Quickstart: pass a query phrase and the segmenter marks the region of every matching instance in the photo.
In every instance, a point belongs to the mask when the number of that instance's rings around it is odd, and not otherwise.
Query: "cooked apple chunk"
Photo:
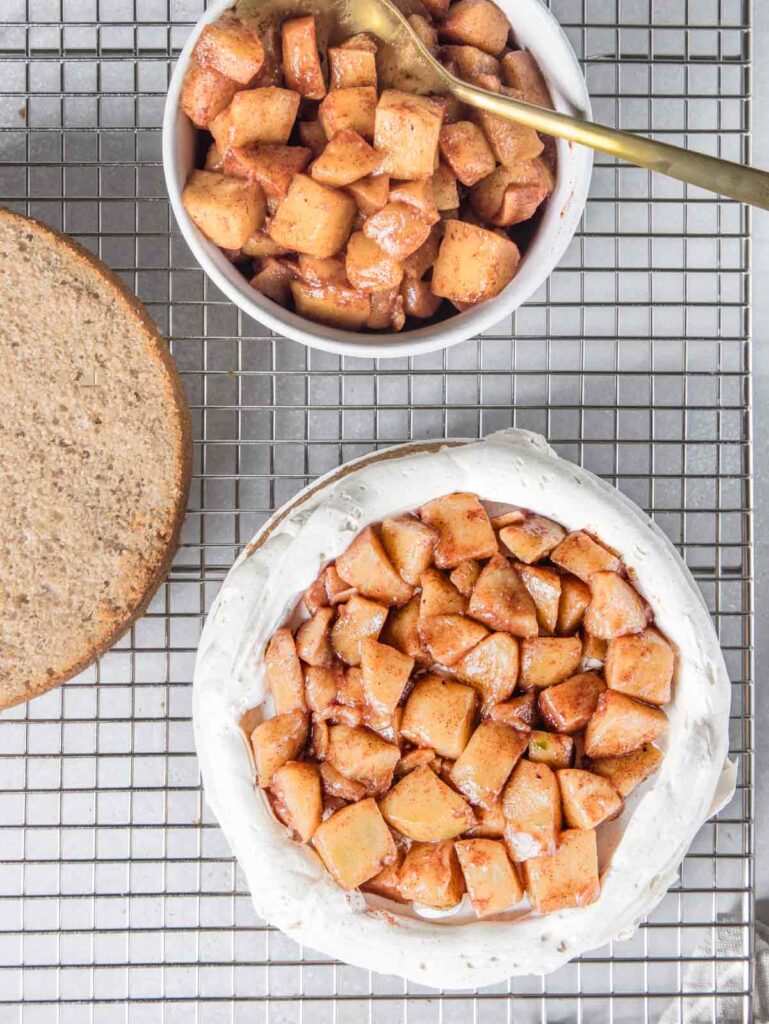
[[[363,235],[374,243],[393,260],[402,262],[415,253],[428,239],[432,223],[418,212],[413,205],[400,201],[390,201],[384,207],[367,217],[362,226]]]
[[[561,577],[554,571],[542,566],[516,563],[515,568],[534,602],[536,607],[537,620],[542,630],[549,634],[554,633],[556,629],[561,591]]]
[[[357,210],[356,202],[343,192],[328,188],[304,174],[296,174],[293,178],[286,197],[280,204],[269,229],[270,237],[280,245],[293,250],[322,258],[333,256],[340,251],[348,239]]]
[[[366,702],[366,693],[363,681],[362,668],[355,666],[350,666],[343,670],[337,689],[337,703],[349,706],[363,706]]]
[[[302,601],[308,613],[312,616],[321,607],[329,605],[329,602],[322,573],[304,592],[302,596]]]
[[[420,519],[438,531],[439,537],[434,553],[434,561],[439,568],[453,569],[467,559],[486,559],[497,553],[497,541],[486,511],[475,494],[463,492],[457,492],[431,500],[420,509]]]
[[[474,559],[468,559],[456,567],[450,574],[449,579],[456,589],[465,597],[469,598],[480,574],[481,570],[481,566],[479,562]]]
[[[208,126],[220,152],[224,154],[229,148],[259,143],[287,144],[297,115],[300,99],[298,94],[290,90],[272,87],[265,87],[238,91],[228,106]]]
[[[338,188],[348,185],[372,173],[378,166],[380,157],[362,136],[350,129],[343,129],[332,138],[311,166],[310,173],[313,178],[325,185]]]
[[[333,606],[347,601],[357,591],[340,577],[335,565],[331,564],[324,569],[323,579],[329,604]]]
[[[560,635],[571,635],[578,629],[582,621],[585,611],[591,600],[591,594],[589,586],[574,575],[563,575],[561,579],[561,592],[556,629]]]
[[[516,870],[510,861],[503,842],[481,838],[456,841],[455,848],[463,873],[468,894],[477,918],[483,918],[505,911],[521,901],[524,895],[524,890]]]
[[[210,66],[223,75],[242,85],[249,85],[264,64],[265,54],[259,35],[248,23],[235,16],[233,12],[228,12],[215,22],[207,25],[200,34],[193,52],[194,58],[202,64]]]
[[[376,88],[369,86],[361,86],[333,90],[324,98],[318,109],[318,116],[327,138],[331,140],[338,131],[350,129],[370,140],[374,134],[377,99]]]
[[[506,53],[501,62],[501,67],[503,79],[506,85],[524,94],[525,101],[546,108],[553,109],[552,100],[546,83],[536,60],[528,50],[517,50]]]
[[[263,225],[265,217],[265,199],[261,187],[255,182],[227,177],[216,172],[195,170],[190,174],[182,194],[182,202],[188,214],[197,227],[210,241],[223,248],[236,250]]]
[[[528,565],[545,557],[560,544],[566,535],[564,529],[557,523],[540,515],[528,513],[522,522],[504,526],[500,531],[500,539],[514,557]]]
[[[507,699],[513,692],[517,682],[519,661],[518,642],[507,633],[497,632],[486,637],[452,666],[454,674],[462,681],[469,684],[479,692],[482,705],[481,710],[484,715],[496,704]]]
[[[443,301],[433,294],[428,281],[417,280],[412,277],[405,277],[401,285],[401,296],[403,300],[405,313],[409,316],[425,319],[432,317],[437,311]]]
[[[439,27],[440,38],[456,43],[474,46],[491,55],[497,55],[506,45],[511,28],[510,22],[500,8],[490,0],[459,0],[450,6]]]
[[[472,809],[462,796],[440,779],[431,768],[423,766],[405,775],[381,800],[380,807],[385,820],[396,830],[410,839],[420,842],[435,842],[456,837],[474,825],[475,821]]]
[[[527,731],[538,722],[537,691],[532,691],[502,703],[494,704],[488,712],[488,717],[493,721],[497,721],[522,731]]]
[[[590,579],[591,601],[585,612],[584,625],[586,631],[596,637],[603,639],[610,640],[644,630],[648,622],[647,606],[634,587],[615,572],[600,572],[594,574]]]
[[[281,27],[283,67],[286,84],[306,99],[319,100],[323,98],[326,92],[314,18],[310,15],[284,21]]]
[[[582,645],[580,637],[530,637],[522,639],[520,652],[521,664],[519,681],[521,689],[526,690],[545,687],[558,683],[572,675],[578,669],[582,654]]]
[[[609,781],[622,798],[626,797],[641,783],[658,769],[663,759],[663,753],[652,744],[648,743],[629,753],[620,756],[597,758],[588,762],[590,771],[609,780]]]
[[[487,808],[479,806],[474,809],[477,822],[467,833],[476,837],[485,837],[502,838],[505,830],[505,821],[501,797],[494,804]]]
[[[583,531],[576,531],[568,535],[549,555],[552,562],[587,583],[595,573],[601,571],[620,572],[621,564],[619,558]]]
[[[634,635],[626,635],[609,641],[605,666],[605,678],[609,688],[654,705],[661,705],[670,702],[675,656],[672,647],[656,629],[650,628]]]
[[[330,89],[339,89],[371,86],[376,87],[377,83],[377,75],[375,57],[375,53],[364,49],[354,49],[346,47],[329,47],[328,52]]]
[[[384,868],[377,874],[362,885],[361,889],[365,892],[370,893],[401,903],[409,902],[402,895],[400,889],[400,870],[404,857],[404,850],[397,846],[397,859]]]
[[[301,660],[307,664],[319,667],[330,667],[333,663],[333,653],[330,642],[329,630],[330,624],[334,616],[334,610],[329,607],[321,607],[313,616],[299,627],[296,637],[296,649]]]
[[[456,303],[474,304],[496,296],[506,287],[516,274],[521,256],[517,245],[508,237],[468,222],[449,218],[445,223],[444,235],[434,267],[431,286],[434,294]],[[467,552],[462,557],[488,557],[482,554]]]
[[[370,638],[361,640],[361,664],[363,689],[367,703],[377,712],[383,715],[392,714],[404,693],[414,666],[414,659],[389,646]]]
[[[514,568],[502,554],[496,554],[488,562],[482,571],[471,596],[468,609],[470,615],[496,630],[508,632],[515,636],[526,637],[536,636],[538,632],[535,604]]]
[[[420,636],[424,645],[431,655],[435,663],[448,667],[453,665],[489,634],[486,628],[473,620],[461,615],[438,615],[419,621]]]
[[[564,817],[569,828],[590,829],[597,827],[601,822],[617,816],[622,811],[623,801],[608,780],[585,770],[573,769],[563,769],[556,772],[560,789]]]
[[[345,603],[339,606],[338,617],[331,630],[331,644],[336,654],[349,665],[360,665],[360,641],[366,637],[378,639],[387,617],[388,610],[386,606],[367,599],[356,593]]]
[[[419,613],[421,622],[438,615],[460,615],[467,611],[467,601],[447,578],[444,574],[434,569],[426,569],[422,575]]]
[[[397,859],[397,850],[392,836],[374,800],[369,798],[339,809],[318,827],[312,839],[313,846],[336,882],[345,889],[354,889],[375,876],[385,867]]]
[[[414,591],[400,576],[388,557],[381,541],[371,526],[366,526],[342,555],[336,561],[336,570],[343,579],[362,594],[384,604],[405,604],[412,596]]]
[[[320,766],[320,774],[323,790],[331,796],[342,799],[347,802],[356,802],[367,796],[367,790],[364,784],[353,779],[349,779],[340,772],[328,761],[324,761]]]
[[[575,733],[584,728],[594,713],[600,696],[606,690],[606,685],[599,675],[593,672],[587,672],[574,675],[562,682],[543,690],[539,696],[539,710],[544,721],[552,729],[560,733]]]
[[[432,177],[391,184],[389,197],[391,202],[401,202],[412,207],[432,225],[441,219],[435,201],[432,181]]]
[[[506,725],[486,720],[477,727],[464,750],[456,760],[451,771],[451,779],[458,790],[464,794],[471,803],[489,807],[498,799],[507,780],[514,767],[528,746],[528,736]]]
[[[293,636],[290,629],[283,627],[274,634],[267,647],[265,654],[265,678],[274,701],[276,714],[281,714],[297,709],[302,711],[306,710],[305,687],[302,670]]]
[[[391,783],[395,767],[400,757],[400,749],[395,745],[387,742],[375,732],[365,728],[352,728],[342,724],[329,727],[329,744],[326,759],[345,777],[362,783],[370,793],[379,794],[386,792]]]
[[[506,821],[505,838],[512,860],[523,861],[555,852],[557,839],[562,820],[561,799],[556,777],[547,765],[521,759],[515,768],[503,794],[503,809]]]
[[[221,74],[212,67],[205,66],[193,60],[190,64],[184,78],[180,98],[180,106],[196,127],[204,128],[229,105],[239,87],[235,81]],[[206,170],[218,170],[222,168],[207,158]]]
[[[600,894],[596,834],[595,830],[582,830],[574,829],[561,832],[556,850],[550,855],[527,860],[523,866],[523,873],[526,890],[533,908],[540,913],[546,913],[565,908],[586,906],[596,901]]]
[[[394,89],[389,89],[382,92],[376,107],[374,140],[375,148],[383,154],[382,170],[395,178],[410,180],[431,177],[435,168],[439,133],[443,117],[443,109],[437,102],[426,97]]]
[[[406,702],[401,729],[403,736],[416,745],[432,747],[440,757],[456,759],[465,748],[472,732],[477,698],[473,688],[440,675],[432,673],[418,680]]]
[[[308,842],[321,823],[323,804],[319,772],[315,764],[304,761],[289,761],[273,774],[270,788],[274,796],[273,806],[279,818],[299,835],[302,842]]]
[[[591,759],[617,756],[625,754],[657,739],[667,731],[668,721],[663,711],[645,704],[612,690],[608,690],[600,695],[596,710],[587,725],[584,736],[585,754]]]
[[[532,730],[528,737],[528,745],[527,756],[531,762],[545,764],[554,771],[558,769],[569,768],[573,762],[575,754],[575,746],[573,738],[569,735],[552,733],[538,730]]]
[[[254,754],[258,785],[263,788],[269,787],[276,771],[289,761],[297,760],[308,738],[309,724],[306,714],[298,709],[284,714],[277,715],[259,724],[251,733],[251,742]]]
[[[420,767],[427,766],[433,766],[438,759],[434,751],[430,748],[414,748],[402,755],[395,769],[395,775],[399,778]]]
[[[584,633],[583,644],[583,658],[586,663],[591,662],[597,662],[602,666],[606,659],[608,645],[607,641],[596,637],[588,633]],[[594,668],[594,664],[587,667]]]
[[[403,898],[410,902],[414,902],[439,909],[448,909],[459,903],[465,891],[464,878],[452,841],[446,841],[437,843],[414,844],[406,855],[399,873],[399,890]]]
[[[423,648],[419,634],[418,627],[420,611],[420,596],[416,595],[405,605],[400,608],[391,608],[380,637],[382,641],[414,659],[420,665],[430,664],[431,658]]]
[[[439,143],[442,156],[460,182],[467,186],[473,186],[492,172],[495,166],[495,158],[481,129],[471,121],[460,121],[455,123],[445,124],[441,127]]]
[[[419,586],[422,574],[430,565],[433,551],[438,537],[437,532],[416,518],[409,515],[384,519],[381,525],[382,542],[386,552],[395,567],[406,582],[413,586]]]
[[[356,201],[360,214],[365,218],[380,210],[387,204],[389,197],[389,177],[383,173],[362,178],[350,184],[346,190]]]

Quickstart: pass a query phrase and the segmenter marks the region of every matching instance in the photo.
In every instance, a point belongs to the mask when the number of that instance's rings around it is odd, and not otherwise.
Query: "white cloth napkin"
[[[660,1019],[659,1024],[722,1024],[745,1024],[742,996],[730,996],[729,992],[744,991],[744,962],[734,959],[743,955],[744,941],[743,929],[735,926],[715,928],[697,948],[695,957],[717,958],[715,965],[715,990],[723,994],[714,1001],[713,997],[692,995],[670,1005]],[[757,922],[755,932],[753,974],[753,1024],[769,1024],[769,928]],[[690,963],[684,974],[684,990],[690,992],[712,992],[714,984],[713,961],[709,960],[703,963]],[[732,915],[721,915],[718,920],[724,924],[738,919]]]

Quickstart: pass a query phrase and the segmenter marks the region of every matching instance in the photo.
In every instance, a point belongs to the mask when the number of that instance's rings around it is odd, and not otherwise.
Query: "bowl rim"
[[[518,273],[499,295],[465,312],[455,314],[441,322],[405,332],[366,333],[343,330],[316,323],[282,308],[253,289],[221,251],[204,237],[188,215],[181,201],[184,180],[179,151],[179,137],[189,123],[180,108],[181,87],[196,41],[203,29],[233,5],[234,0],[216,0],[196,23],[177,60],[168,89],[162,125],[162,161],[168,196],[180,231],[200,267],[222,293],[244,313],[281,336],[332,354],[365,358],[400,358],[421,355],[447,348],[489,330],[527,301],[547,280],[573,238],[584,209],[590,184],[593,160],[592,150],[557,139],[558,165],[556,187]],[[569,39],[551,11],[539,0],[516,0],[512,21],[530,18],[532,34],[546,38],[547,61],[541,52],[538,58],[553,93],[556,109],[590,119],[592,111],[586,81]],[[557,83],[550,72],[557,67],[559,77]],[[503,8],[512,0],[498,0]]]

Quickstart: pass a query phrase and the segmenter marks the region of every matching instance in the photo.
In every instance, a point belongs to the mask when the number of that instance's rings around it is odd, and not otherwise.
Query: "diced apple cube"
[[[302,751],[308,738],[309,724],[306,714],[299,709],[267,719],[256,727],[251,734],[251,742],[254,754],[258,785],[263,788],[268,788],[276,771],[289,761],[297,760]]]
[[[344,261],[336,257],[328,257],[322,258],[302,253],[298,258],[298,273],[306,283],[313,285],[322,285],[331,284],[345,287],[347,283]]]
[[[505,830],[505,820],[503,811],[502,800],[498,799],[495,803],[488,808],[479,806],[474,809],[478,823],[468,830],[468,834],[477,837],[487,837],[502,838]]]
[[[608,690],[600,695],[596,709],[585,730],[584,740],[586,756],[592,759],[616,756],[628,753],[659,738],[668,730],[668,719],[662,710],[642,703],[613,690]]]
[[[560,788],[564,817],[569,828],[591,829],[597,827],[601,822],[617,816],[622,811],[623,801],[609,781],[588,771],[577,769],[563,769],[556,772]]]
[[[310,319],[336,327],[349,330],[359,330],[367,321],[370,314],[370,303],[368,296],[353,289],[333,284],[313,285],[300,281],[293,281],[290,287],[297,313]]]
[[[441,757],[456,759],[465,748],[472,732],[476,706],[476,694],[473,688],[432,672],[418,681],[406,702],[401,729],[403,736],[416,745],[432,747]]]
[[[293,265],[271,257],[261,259],[259,272],[251,279],[250,283],[252,287],[273,301],[284,307],[288,306],[291,294],[291,285],[295,278],[295,269]]]
[[[554,109],[551,97],[546,83],[536,60],[528,50],[518,50],[507,53],[502,59],[501,66],[503,80],[506,85],[524,94],[525,101],[549,109]]]
[[[300,97],[294,91],[273,87],[265,87],[237,92],[228,107],[210,123],[209,128],[220,152],[225,153],[228,148],[256,143],[287,143],[297,115]]]
[[[528,564],[535,562],[545,557],[562,542],[566,534],[563,528],[557,523],[542,516],[530,513],[521,522],[504,526],[500,531],[500,538],[505,546],[517,559]]]
[[[319,712],[336,702],[338,689],[344,678],[343,668],[338,661],[332,667],[307,666],[304,672],[304,689],[307,705],[312,712]]]
[[[456,210],[459,206],[459,198],[457,186],[457,176],[448,164],[441,162],[435,170],[432,177],[433,189],[433,194],[436,206],[439,212],[451,210]]]
[[[518,675],[519,661],[518,641],[506,633],[499,632],[489,635],[453,665],[453,673],[461,680],[477,690],[481,698],[483,714],[487,714],[494,705],[507,699],[515,689]]]
[[[520,261],[520,253],[515,243],[510,240],[484,228],[462,221],[452,219],[445,222],[445,232],[433,271],[432,288],[434,293],[455,302],[474,304],[499,294],[515,275]]]
[[[670,702],[675,658],[673,649],[666,639],[655,629],[651,628],[634,635],[626,635],[609,641],[605,666],[605,678],[609,688],[654,705],[661,705]]]
[[[621,571],[621,563],[619,558],[583,531],[576,531],[568,535],[550,554],[550,559],[562,568],[587,583],[597,571]]]
[[[333,649],[340,658],[349,665],[360,665],[360,641],[366,637],[378,638],[387,617],[388,607],[365,598],[355,593],[349,601],[339,607],[338,617],[331,631],[331,641]]]
[[[452,842],[445,841],[437,843],[415,844],[407,853],[399,873],[399,890],[403,898],[408,901],[440,909],[449,909],[460,902],[465,891],[464,877]]]
[[[420,508],[420,519],[438,530],[439,538],[434,553],[435,564],[440,568],[453,569],[468,558],[486,559],[497,553],[497,542],[486,511],[475,494],[464,492],[455,492],[432,500]]]
[[[348,601],[356,591],[339,576],[334,563],[326,567],[323,577],[329,602],[332,606]]]
[[[341,129],[328,143],[312,165],[310,171],[312,177],[323,184],[334,187],[343,187],[369,175],[377,169],[381,158],[362,136],[350,129]]]
[[[389,186],[390,180],[388,175],[378,174],[362,178],[348,185],[346,190],[355,200],[362,215],[367,217],[382,209],[389,202]]]
[[[407,902],[400,892],[400,870],[404,857],[404,850],[397,846],[397,859],[385,867],[376,875],[363,884],[361,888],[364,892],[371,893],[401,903]]]
[[[404,605],[413,595],[413,588],[403,580],[392,564],[379,537],[370,525],[360,532],[342,555],[337,558],[336,565],[337,573],[347,582],[365,596],[389,604]]]
[[[488,635],[487,629],[471,619],[460,615],[439,615],[420,620],[419,628],[422,642],[436,663],[449,667],[453,665]]]
[[[489,807],[498,799],[507,780],[515,765],[527,748],[528,737],[515,729],[492,721],[484,721],[476,728],[464,750],[455,762],[451,772],[451,779],[458,790],[464,794],[471,803]]]
[[[279,246],[265,233],[264,229],[260,229],[247,239],[242,245],[241,250],[245,256],[249,256],[255,259],[285,255],[287,251],[283,247]]]
[[[303,675],[294,639],[290,629],[284,627],[276,631],[269,642],[265,654],[265,678],[273,698],[277,715],[296,710],[305,711],[307,707]]]
[[[304,174],[296,174],[292,180],[286,198],[281,202],[269,230],[270,238],[289,249],[319,257],[329,257],[340,251],[348,239],[357,210],[355,201],[344,193],[320,184]]]
[[[341,774],[329,761],[323,761],[320,766],[320,774],[323,790],[331,796],[342,799],[347,802],[356,802],[367,796],[367,789],[364,784]]]
[[[402,653],[411,657],[419,664],[428,664],[431,660],[422,645],[418,629],[420,597],[417,595],[403,607],[391,609],[381,635],[382,642],[390,645]]]
[[[459,564],[451,573],[449,577],[451,582],[460,593],[466,598],[470,597],[481,571],[481,565],[474,559],[469,559]]]
[[[369,86],[336,89],[328,93],[320,105],[318,112],[319,118],[328,139],[332,139],[336,133],[344,129],[351,129],[367,139],[372,139],[374,134],[377,99],[376,88]]]
[[[404,304],[405,314],[421,319],[429,319],[436,314],[443,301],[440,297],[434,296],[428,282],[417,280],[408,276],[401,284],[401,293]]]
[[[241,20],[231,12],[227,12],[216,21],[206,26],[199,36],[193,51],[193,59],[212,68],[241,85],[249,85],[264,63],[265,55],[259,35],[247,22]]]
[[[437,531],[411,516],[401,516],[384,519],[381,525],[381,534],[384,547],[393,564],[405,581],[412,586],[419,585],[423,573],[430,565],[434,548],[438,537]]]
[[[192,59],[184,78],[180,98],[181,108],[197,128],[204,128],[229,105],[239,88],[238,83],[220,73],[213,67],[203,65]],[[220,168],[207,166],[207,169],[217,170]]]
[[[522,183],[518,180],[517,168],[508,168],[501,165],[473,188],[470,197],[471,208],[479,219],[498,226],[507,227],[529,220],[536,212],[549,193],[536,170],[532,170],[531,176],[534,180],[530,183]],[[525,166],[534,168],[535,161]]]
[[[552,855],[527,860],[523,867],[524,880],[528,896],[534,910],[544,914],[560,909],[586,906],[596,901],[600,895],[596,835],[595,830],[575,830],[564,831],[559,837],[557,848]]]
[[[608,780],[621,797],[625,798],[641,783],[658,769],[663,759],[663,753],[652,744],[648,743],[629,753],[623,755],[593,759],[588,762],[589,771]]]
[[[499,60],[475,46],[469,45],[449,45],[442,46],[440,55],[443,63],[453,63],[457,76],[467,81],[471,81],[479,75],[489,74],[499,76],[501,69]]]
[[[269,199],[282,200],[287,194],[293,177],[304,169],[310,158],[310,150],[300,146],[272,145],[250,145],[248,146],[230,148],[225,155],[223,165],[226,173],[235,177],[247,178],[259,183]]]
[[[432,177],[397,183],[390,187],[390,202],[402,202],[413,207],[432,225],[440,220],[440,215],[435,202],[432,181]]]
[[[535,603],[538,622],[543,631],[551,634],[555,632],[557,623],[561,591],[561,578],[555,571],[539,565],[528,565],[524,563],[516,563],[515,568],[517,572]]]
[[[363,234],[375,243],[394,260],[403,261],[418,249],[427,239],[430,233],[431,223],[411,205],[403,202],[388,202],[384,207],[367,217],[363,224]]]
[[[435,762],[440,760],[432,749],[423,747],[419,748],[414,748],[402,755],[396,767],[395,772],[396,778],[400,778],[412,771],[424,766],[429,766],[434,769]]]
[[[536,690],[500,703],[495,704],[488,710],[488,716],[491,720],[500,722],[526,732],[538,722],[538,707]]]
[[[401,263],[387,255],[376,243],[360,232],[353,232],[348,242],[346,254],[346,274],[353,287],[364,292],[373,292],[398,288],[403,277],[403,267]]]
[[[288,86],[307,99],[320,100],[326,95],[326,90],[318,47],[314,16],[309,15],[284,21],[281,27],[282,39],[283,72]]]
[[[187,212],[200,231],[216,245],[228,249],[237,249],[263,225],[266,213],[265,197],[258,183],[226,177],[215,172],[195,170],[189,176],[182,194],[182,201]]]
[[[461,121],[441,126],[439,141],[442,156],[459,180],[466,186],[473,186],[493,172],[496,164],[495,158],[483,132],[477,125],[469,121]]]
[[[467,601],[447,578],[445,574],[433,568],[428,568],[423,573],[421,578],[420,619],[424,621],[431,617],[438,615],[446,615],[463,614],[467,608]]]
[[[302,602],[310,615],[312,615],[321,607],[327,606],[329,603],[322,573],[304,592],[302,598]]]
[[[400,757],[400,749],[395,745],[387,742],[375,732],[365,728],[352,728],[346,725],[331,725],[329,732],[329,744],[326,758],[343,776],[362,783],[370,793],[379,794],[386,792],[390,787],[395,767]]]
[[[366,691],[364,685],[362,668],[358,666],[350,666],[342,670],[342,677],[338,684],[337,693],[337,703],[349,706],[362,706],[366,704]]]
[[[591,601],[584,614],[584,627],[587,632],[601,639],[611,640],[628,634],[641,632],[646,628],[649,618],[646,604],[633,586],[615,572],[597,572],[590,578]]]
[[[354,889],[375,876],[385,867],[397,859],[397,850],[392,836],[374,800],[369,798],[340,809],[318,827],[312,839],[313,845],[336,882],[345,889]]]
[[[595,712],[600,695],[605,691],[606,685],[599,675],[593,672],[585,672],[574,675],[562,682],[548,688],[539,694],[539,707],[542,718],[550,728],[563,733],[574,733],[583,729]]]
[[[310,762],[291,761],[286,763],[273,774],[270,788],[274,796],[274,808],[279,818],[300,836],[301,842],[308,843],[321,822],[323,806],[319,772],[317,766]]]
[[[582,621],[586,609],[591,599],[591,592],[587,584],[575,576],[565,574],[561,579],[561,597],[559,605],[557,625],[557,633],[564,635],[573,634],[578,628]]]
[[[391,715],[399,703],[408,683],[414,664],[414,658],[403,654],[392,647],[382,644],[371,638],[367,638],[361,641],[361,667],[363,687],[367,703],[376,711],[383,715]]]
[[[441,38],[456,43],[474,46],[489,54],[497,54],[505,47],[511,28],[509,20],[499,7],[490,0],[459,0],[450,6],[446,15],[439,28]]]
[[[403,262],[404,272],[406,277],[419,280],[423,278],[426,273],[433,265],[438,254],[442,232],[442,223],[433,224],[426,239],[421,246],[406,258]]]
[[[521,759],[515,768],[503,794],[503,808],[506,821],[505,840],[512,859],[516,861],[523,861],[555,852],[558,834],[560,830],[562,818],[560,793],[555,775],[547,765]]]
[[[497,161],[507,167],[514,167],[521,163],[530,161],[540,156],[544,147],[542,140],[534,129],[509,120],[485,110],[475,109],[471,116],[482,129]]]
[[[334,616],[334,610],[329,607],[321,607],[313,617],[302,624],[299,628],[296,635],[296,646],[299,657],[307,664],[322,667],[330,667],[333,663],[333,651],[331,647],[329,631],[331,622]]]
[[[582,655],[582,644],[579,637],[532,637],[522,640],[520,654],[521,658],[520,685],[523,690],[546,687],[566,679],[577,671]]]
[[[370,86],[375,88],[377,84],[377,75],[375,57],[375,53],[361,49],[354,49],[346,47],[329,47],[328,52],[330,79],[330,89],[334,90],[339,89]]]
[[[316,714],[312,717],[312,725],[310,745],[310,753],[316,760],[321,761],[325,759],[328,748],[329,736],[329,727],[325,719]]]
[[[438,38],[436,30],[427,18],[419,14],[410,14],[407,19],[416,34],[428,50],[432,51],[436,49],[438,44]]]
[[[574,739],[569,735],[551,733],[533,729],[529,735],[527,755],[531,762],[545,764],[554,771],[558,769],[569,768],[574,761],[575,751]]]
[[[410,839],[420,842],[435,842],[453,838],[471,827],[476,822],[471,807],[457,792],[440,779],[431,768],[424,766],[410,772],[398,781],[382,799],[380,805],[381,812],[389,825]]]
[[[481,572],[469,602],[468,613],[493,629],[508,632],[515,636],[527,637],[536,636],[538,632],[535,604],[514,568],[502,554],[495,554]]]
[[[518,875],[507,854],[504,843],[489,839],[478,838],[456,841],[455,848],[463,873],[468,893],[477,917],[482,918],[503,912],[521,901],[524,895],[524,890]]]
[[[583,639],[583,658],[585,662],[598,662],[601,666],[606,660],[608,643],[605,639],[598,638],[586,632],[585,631]],[[587,667],[595,667],[593,664]]]
[[[435,167],[439,134],[443,116],[443,108],[432,99],[396,89],[388,89],[383,91],[376,106],[374,141],[375,148],[383,154],[382,170],[394,177],[407,180],[432,177]]]

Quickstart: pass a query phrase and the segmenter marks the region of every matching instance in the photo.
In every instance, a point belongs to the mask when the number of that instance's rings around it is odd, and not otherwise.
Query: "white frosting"
[[[480,441],[416,452],[414,444],[388,450],[398,457],[369,456],[319,481],[272,518],[233,566],[212,608],[201,639],[194,678],[194,730],[206,797],[245,872],[257,912],[297,941],[352,964],[442,988],[465,988],[497,983],[511,975],[549,972],[586,950],[630,934],[665,894],[697,830],[734,793],[734,767],[727,762],[730,685],[713,626],[697,587],[672,545],[652,521],[624,496],[588,472],[558,458],[539,435],[509,429]],[[489,500],[527,507],[574,529],[588,529],[621,554],[663,632],[677,644],[678,656],[666,756],[660,771],[632,795],[621,818],[599,829],[602,884],[600,899],[590,906],[540,916],[517,908],[508,919],[475,921],[465,904],[439,919],[384,900],[344,892],[331,880],[314,851],[291,840],[254,786],[252,763],[239,722],[242,712],[265,701],[262,662],[264,647],[325,563],[339,555],[363,526],[453,490],[470,490]]]

